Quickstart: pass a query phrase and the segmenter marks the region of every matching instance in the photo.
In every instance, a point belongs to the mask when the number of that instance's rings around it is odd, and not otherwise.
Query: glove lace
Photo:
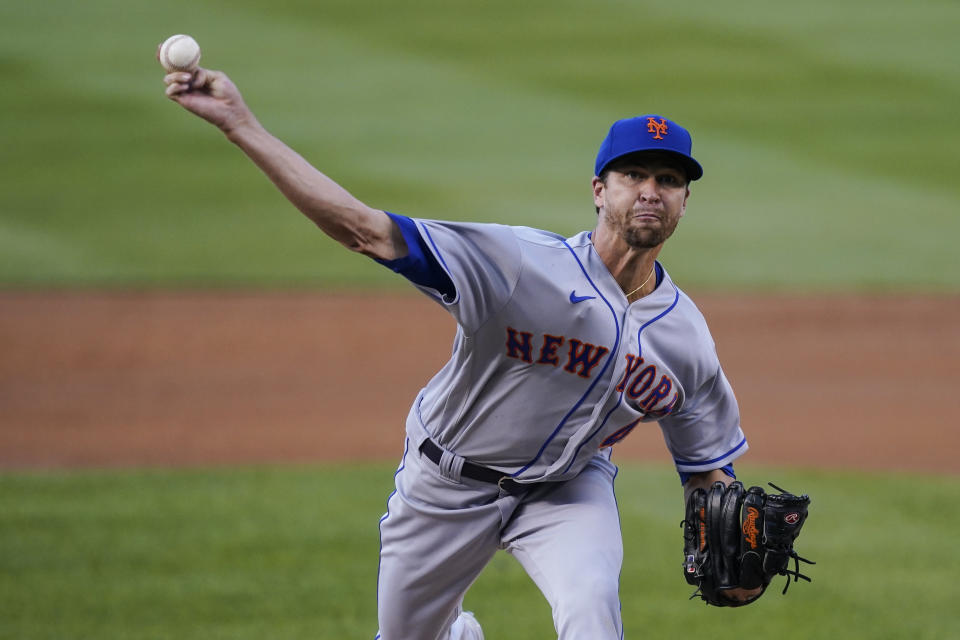
[[[793,559],[795,564],[794,570],[792,572],[788,567],[781,570],[780,574],[787,577],[785,585],[781,594],[786,594],[791,581],[790,577],[793,576],[793,582],[797,582],[799,579],[803,579],[808,582],[812,582],[811,578],[805,575],[800,572],[799,563],[803,562],[807,564],[815,565],[817,563],[806,559],[798,555],[797,552],[791,549],[789,557]]]

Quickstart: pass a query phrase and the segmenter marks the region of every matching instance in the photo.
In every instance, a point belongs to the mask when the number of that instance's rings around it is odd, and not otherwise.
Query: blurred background
[[[338,251],[326,254],[322,240],[219,133],[164,99],[154,46],[170,34],[188,30],[202,45],[202,65],[228,71],[266,127],[370,204],[417,216],[518,223],[572,233],[593,223],[589,184],[597,147],[612,120],[648,112],[666,114],[695,132],[694,152],[708,171],[695,188],[681,242],[668,246],[671,270],[687,286],[958,291],[960,276],[952,240],[960,228],[954,152],[958,137],[957,4],[952,2],[689,3],[557,2],[217,2],[50,2],[2,4],[2,241],[0,280],[7,287],[260,285],[341,287],[395,282],[388,272]]]
[[[679,487],[656,433],[630,435],[618,483],[627,551],[622,584],[626,636],[680,637],[692,628],[724,639],[747,627],[786,638],[951,638],[958,628],[951,564],[940,551],[960,525],[949,505],[960,499],[956,432],[960,347],[959,185],[954,176],[960,132],[960,5],[953,1],[657,2],[224,1],[0,1],[0,543],[0,638],[337,638],[374,636],[377,528],[402,444],[402,417],[414,393],[446,358],[454,325],[392,273],[322,237],[220,133],[165,98],[155,47],[169,35],[188,32],[203,48],[202,66],[227,71],[265,126],[368,204],[411,216],[528,225],[572,235],[595,222],[589,187],[596,150],[612,120],[657,112],[690,128],[705,177],[694,185],[686,217],[661,256],[672,276],[702,304],[738,394],[754,452],[740,469],[755,483],[768,480],[815,497],[800,553],[817,561],[815,580],[733,614],[690,604],[679,571]],[[467,597],[490,638],[552,638],[549,607],[516,564],[498,556]]]

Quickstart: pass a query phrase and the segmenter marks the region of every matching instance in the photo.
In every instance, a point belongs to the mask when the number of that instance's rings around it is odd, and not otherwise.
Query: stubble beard
[[[622,236],[627,245],[635,249],[647,249],[655,247],[663,243],[671,235],[663,230],[644,229],[628,228]]]
[[[654,227],[648,226],[635,226],[626,224],[621,236],[629,247],[636,249],[650,249],[661,245],[671,237],[676,228],[678,221],[674,220],[672,223],[661,219],[660,224]]]

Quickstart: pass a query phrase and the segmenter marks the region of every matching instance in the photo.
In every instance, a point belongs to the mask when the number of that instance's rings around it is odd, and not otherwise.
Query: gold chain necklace
[[[655,272],[656,270],[655,264],[650,273],[643,283],[631,292],[626,294],[626,298],[628,298],[639,291],[641,289],[647,284]]]

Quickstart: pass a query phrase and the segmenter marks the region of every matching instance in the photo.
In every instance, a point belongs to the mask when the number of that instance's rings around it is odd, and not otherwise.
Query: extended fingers
[[[187,92],[191,89],[189,78],[184,80],[175,79],[173,80],[165,80],[167,85],[165,92],[168,97],[172,97]]]
[[[164,77],[164,82],[167,86],[165,91],[167,96],[170,97],[191,91],[209,91],[216,77],[217,72],[202,68],[199,68],[192,72],[177,71],[169,73]]]
[[[193,78],[193,74],[186,72],[172,72],[163,77],[164,82],[167,86],[165,92],[168,97],[172,97],[178,94],[186,92],[194,88]]]

